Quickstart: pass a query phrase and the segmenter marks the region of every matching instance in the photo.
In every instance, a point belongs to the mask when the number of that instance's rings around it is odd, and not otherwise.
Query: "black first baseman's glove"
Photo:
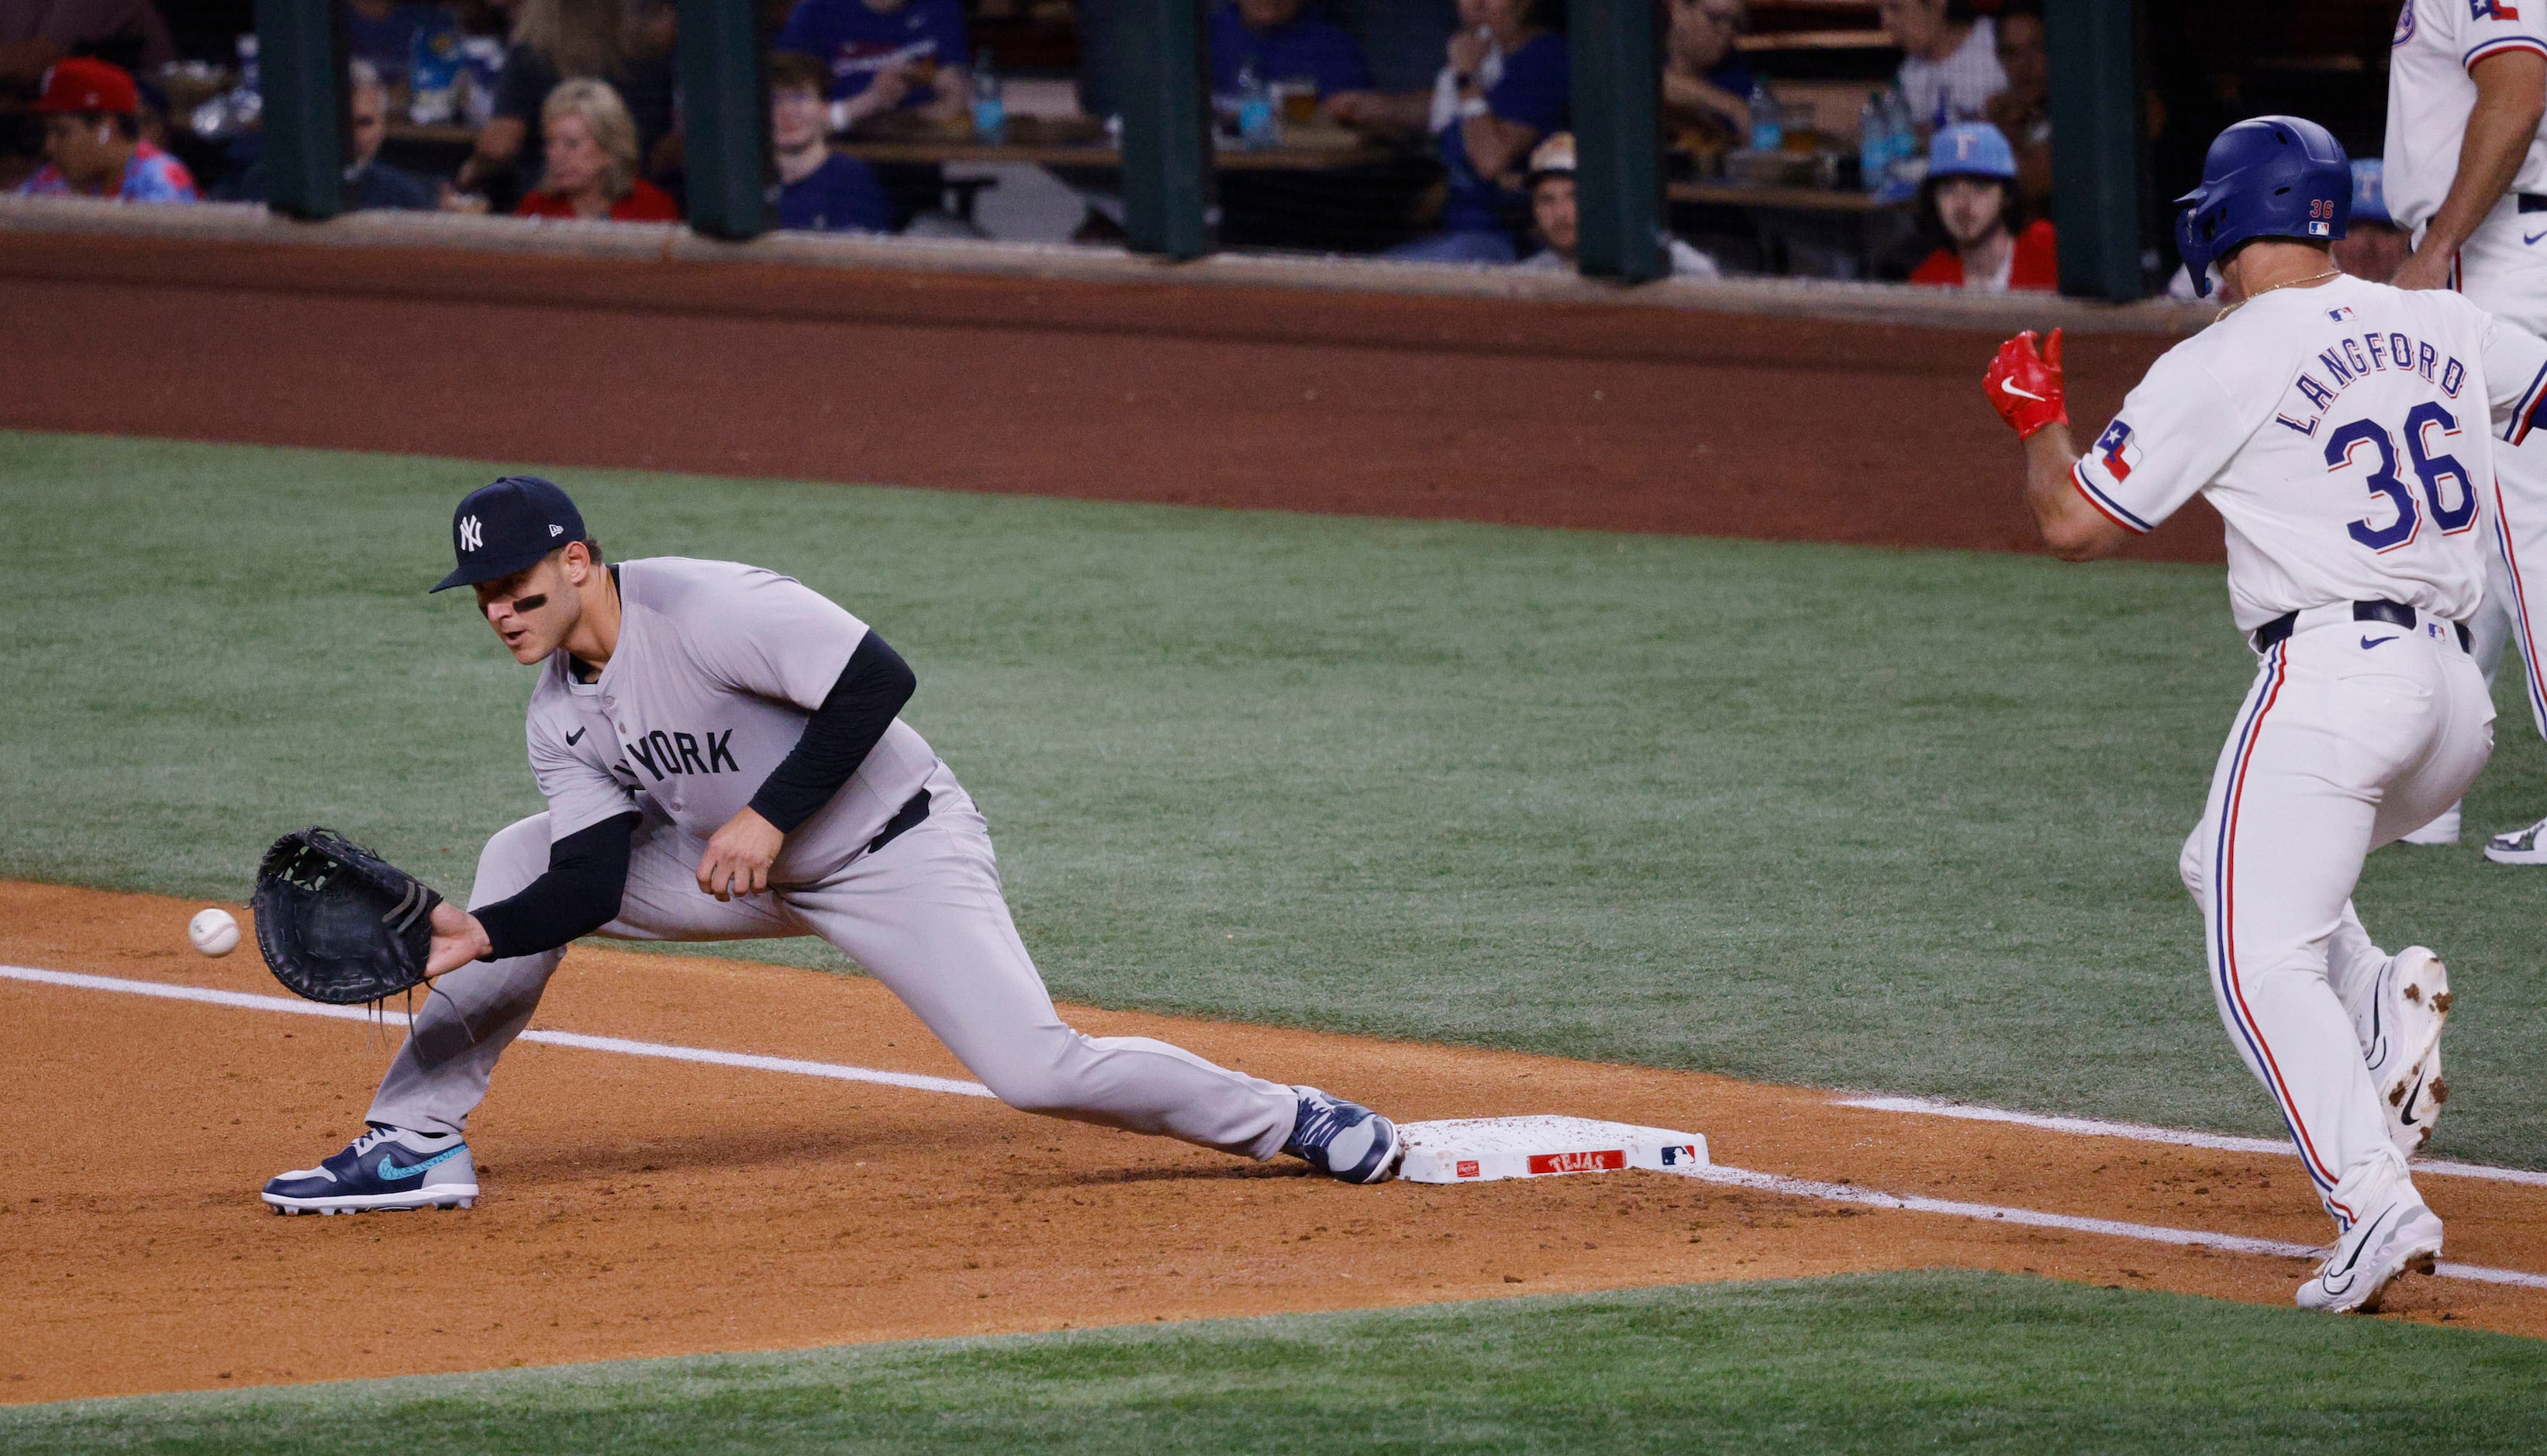
[[[431,939],[430,917],[442,897],[367,849],[315,825],[279,838],[264,856],[251,901],[259,947],[271,971],[284,985],[304,997],[336,1005],[377,1001],[423,983]]]

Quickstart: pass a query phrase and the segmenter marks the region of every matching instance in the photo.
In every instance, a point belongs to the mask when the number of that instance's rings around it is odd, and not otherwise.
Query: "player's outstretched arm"
[[[2021,438],[2027,461],[2026,496],[2045,544],[2063,560],[2084,561],[2110,557],[2131,539],[2131,534],[2094,508],[2077,488],[2070,472],[2077,456],[2068,429],[2062,356],[2063,334],[2057,328],[2039,353],[2031,329],[2004,343],[1984,377],[1984,388],[1994,409]]]

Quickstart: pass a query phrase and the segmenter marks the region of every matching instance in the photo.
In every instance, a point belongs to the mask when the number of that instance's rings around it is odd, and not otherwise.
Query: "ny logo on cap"
[[[474,552],[483,547],[483,531],[481,519],[473,515],[462,519],[459,525],[459,543],[462,550]]]

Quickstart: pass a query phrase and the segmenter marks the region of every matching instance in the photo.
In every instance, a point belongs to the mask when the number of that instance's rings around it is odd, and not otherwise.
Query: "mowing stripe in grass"
[[[1690,1169],[1684,1175],[1790,1196],[2123,1238],[2149,1242],[2213,1247],[2232,1252],[2313,1258],[2318,1248],[2288,1242],[2058,1214],[2020,1208],[1892,1194],[1852,1184],[1835,1184],[1720,1165]],[[720,1065],[976,1096],[993,1095],[979,1083],[809,1061],[758,1056],[553,1031],[528,1031],[518,1039],[580,1049]],[[79,988],[138,994],[238,1008],[363,1020],[372,1018],[369,1011],[253,994],[0,965],[0,978]],[[2547,1289],[2547,1275],[2445,1262],[2435,1269],[2441,1276]]]

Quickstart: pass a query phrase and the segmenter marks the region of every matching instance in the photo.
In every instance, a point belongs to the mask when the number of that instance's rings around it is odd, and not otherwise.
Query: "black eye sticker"
[[[516,599],[512,605],[515,614],[525,614],[535,611],[546,604],[547,598],[546,594],[536,594]]]

